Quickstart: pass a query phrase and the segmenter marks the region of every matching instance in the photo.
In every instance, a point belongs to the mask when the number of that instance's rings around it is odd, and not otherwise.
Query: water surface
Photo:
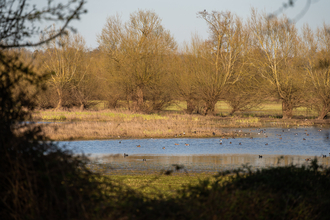
[[[90,154],[93,158],[97,157],[99,162],[110,164],[117,169],[138,169],[142,170],[155,169],[164,169],[169,167],[173,164],[181,164],[190,170],[221,170],[240,166],[243,164],[249,164],[255,167],[262,167],[278,165],[301,164],[306,163],[306,158],[311,158],[318,157],[320,162],[326,165],[328,164],[330,149],[329,129],[318,127],[309,127],[307,128],[276,128],[254,129],[229,129],[232,131],[243,134],[243,138],[186,138],[150,139],[108,140],[76,141],[59,142],[61,146],[65,146],[77,153]],[[285,158],[278,164],[278,159],[281,155]],[[327,155],[327,158],[323,158],[322,155]],[[124,154],[129,155],[124,158]],[[264,158],[259,158],[260,154]]]

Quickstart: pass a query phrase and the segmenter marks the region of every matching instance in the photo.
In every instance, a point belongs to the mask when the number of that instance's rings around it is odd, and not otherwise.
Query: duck
[[[239,145],[241,145],[241,142],[239,142]]]
[[[262,155],[259,155],[259,158],[262,158]]]
[[[146,161],[145,157],[143,160],[144,161]]]
[[[119,141],[119,145],[121,142],[122,141]]]
[[[278,139],[282,140],[282,137],[281,137]]]
[[[180,145],[177,143],[175,143],[175,145]]]
[[[268,143],[267,143],[264,145],[268,145]]]
[[[324,159],[325,157],[326,159],[327,155],[322,155]]]
[[[304,137],[303,140],[306,140]]]
[[[165,149],[165,147],[164,147],[161,149]]]
[[[232,142],[229,143],[232,144]]]
[[[189,144],[185,143],[185,146],[189,146]]]
[[[137,145],[137,147],[141,147],[141,145]]]
[[[129,155],[125,153],[124,152],[124,157],[127,157]]]

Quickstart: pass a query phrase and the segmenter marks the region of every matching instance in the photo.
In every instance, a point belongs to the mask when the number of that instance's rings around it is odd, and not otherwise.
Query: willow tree
[[[201,60],[198,53],[201,42],[200,37],[196,34],[192,36],[190,43],[184,43],[183,50],[182,48],[182,53],[176,56],[176,70],[174,74],[174,80],[173,80],[175,87],[173,88],[176,93],[179,100],[186,101],[187,105],[186,111],[188,114],[197,113],[203,113],[203,105],[202,101],[200,97],[199,87],[197,83],[196,76],[197,69],[202,66]]]
[[[199,17],[206,21],[210,34],[209,39],[201,43],[197,52],[202,64],[199,69],[195,69],[195,76],[197,80],[201,94],[201,98],[205,101],[205,110],[206,114],[214,113],[215,105],[220,98],[225,94],[229,85],[233,85],[240,79],[241,71],[245,64],[244,56],[247,46],[248,35],[240,18],[228,12],[218,12],[214,11],[211,13],[204,11],[198,13],[198,17]]]
[[[145,102],[146,92],[155,89],[160,89],[159,86],[165,81],[166,77],[169,73],[169,63],[171,58],[171,54],[176,51],[177,46],[176,43],[168,30],[165,30],[161,23],[161,20],[155,12],[140,10],[131,14],[129,20],[124,24],[118,16],[109,17],[106,24],[98,38],[101,50],[108,56],[108,64],[109,80],[116,83],[121,89],[125,90],[127,100],[133,100],[134,105],[133,108],[136,111],[144,110],[145,106]]]
[[[301,73],[300,64],[300,59],[298,54],[299,44],[299,40],[297,34],[297,30],[294,24],[290,22],[286,17],[278,18],[276,17],[270,18],[266,14],[260,15],[253,9],[249,24],[250,30],[254,40],[252,45],[256,51],[259,51],[259,55],[251,58],[251,62],[259,73],[268,83],[268,87],[263,87],[267,90],[262,93],[267,94],[272,94],[273,97],[282,101],[282,107],[283,119],[291,118],[293,113],[293,108],[297,107],[300,105],[304,95],[303,91],[306,84],[305,79]]]
[[[315,33],[306,25],[303,30],[304,48],[304,53],[306,62],[304,62],[305,71],[311,83],[312,98],[309,103],[318,111],[318,119],[324,119],[330,110],[330,36],[329,29],[330,31],[330,26],[324,23],[322,27],[317,29]]]
[[[58,103],[56,109],[61,109],[64,102],[64,94],[66,90],[75,89],[76,95],[81,105],[82,109],[84,105],[83,99],[84,100],[81,87],[82,88],[84,84],[83,82],[86,78],[87,71],[89,66],[88,61],[86,58],[86,53],[87,51],[83,37],[81,35],[68,32],[66,35],[63,35],[47,43],[42,46],[42,53],[41,57],[43,65],[44,70],[50,73],[50,78],[48,81],[49,85],[55,88],[58,96]],[[49,31],[47,35],[42,37],[52,37],[56,32],[55,27]]]

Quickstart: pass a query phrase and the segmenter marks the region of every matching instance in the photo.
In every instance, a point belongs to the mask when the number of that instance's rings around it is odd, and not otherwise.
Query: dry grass
[[[71,114],[66,115],[63,111],[61,114],[66,117],[66,120],[71,122],[60,122],[45,124],[43,130],[47,136],[54,140],[92,139],[134,138],[181,137],[209,137],[214,136],[213,131],[218,136],[224,136],[233,135],[220,130],[228,125],[228,120],[222,123],[214,117],[183,115],[168,115],[168,116],[152,115],[128,114],[108,112],[96,112],[92,114],[85,114],[84,117],[78,116],[83,121],[79,121]],[[251,122],[255,125],[259,125],[259,122]],[[235,123],[235,119],[230,122]]]
[[[171,114],[167,113],[159,114],[138,114],[125,111],[104,111],[61,112],[59,111],[47,111],[35,112],[33,115],[33,121],[50,121],[55,123],[43,124],[44,134],[54,140],[110,139],[121,138],[162,138],[185,137],[209,137],[234,136],[245,135],[241,133],[229,133],[223,128],[260,127],[280,126],[284,127],[291,126],[314,125],[315,120],[300,120],[296,119],[288,120],[283,120],[275,118],[241,117],[230,117],[208,116],[181,114]]]

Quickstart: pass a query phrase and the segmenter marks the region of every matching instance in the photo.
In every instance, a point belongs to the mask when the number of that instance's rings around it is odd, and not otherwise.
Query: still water
[[[200,171],[216,171],[238,167],[244,164],[248,164],[255,168],[279,165],[297,164],[299,165],[309,163],[304,159],[318,157],[320,163],[326,165],[330,162],[330,147],[329,128],[314,127],[298,128],[273,128],[251,129],[227,129],[231,131],[243,134],[243,138],[192,138],[154,139],[105,140],[80,141],[60,142],[60,145],[72,150],[76,153],[82,153],[90,155],[98,163],[110,165],[113,169],[122,170],[132,170],[167,169],[173,164],[182,164],[187,170]],[[324,159],[322,155],[328,155]],[[278,159],[283,155],[283,159]],[[262,158],[258,157],[262,154]],[[124,157],[124,154],[129,155]]]

